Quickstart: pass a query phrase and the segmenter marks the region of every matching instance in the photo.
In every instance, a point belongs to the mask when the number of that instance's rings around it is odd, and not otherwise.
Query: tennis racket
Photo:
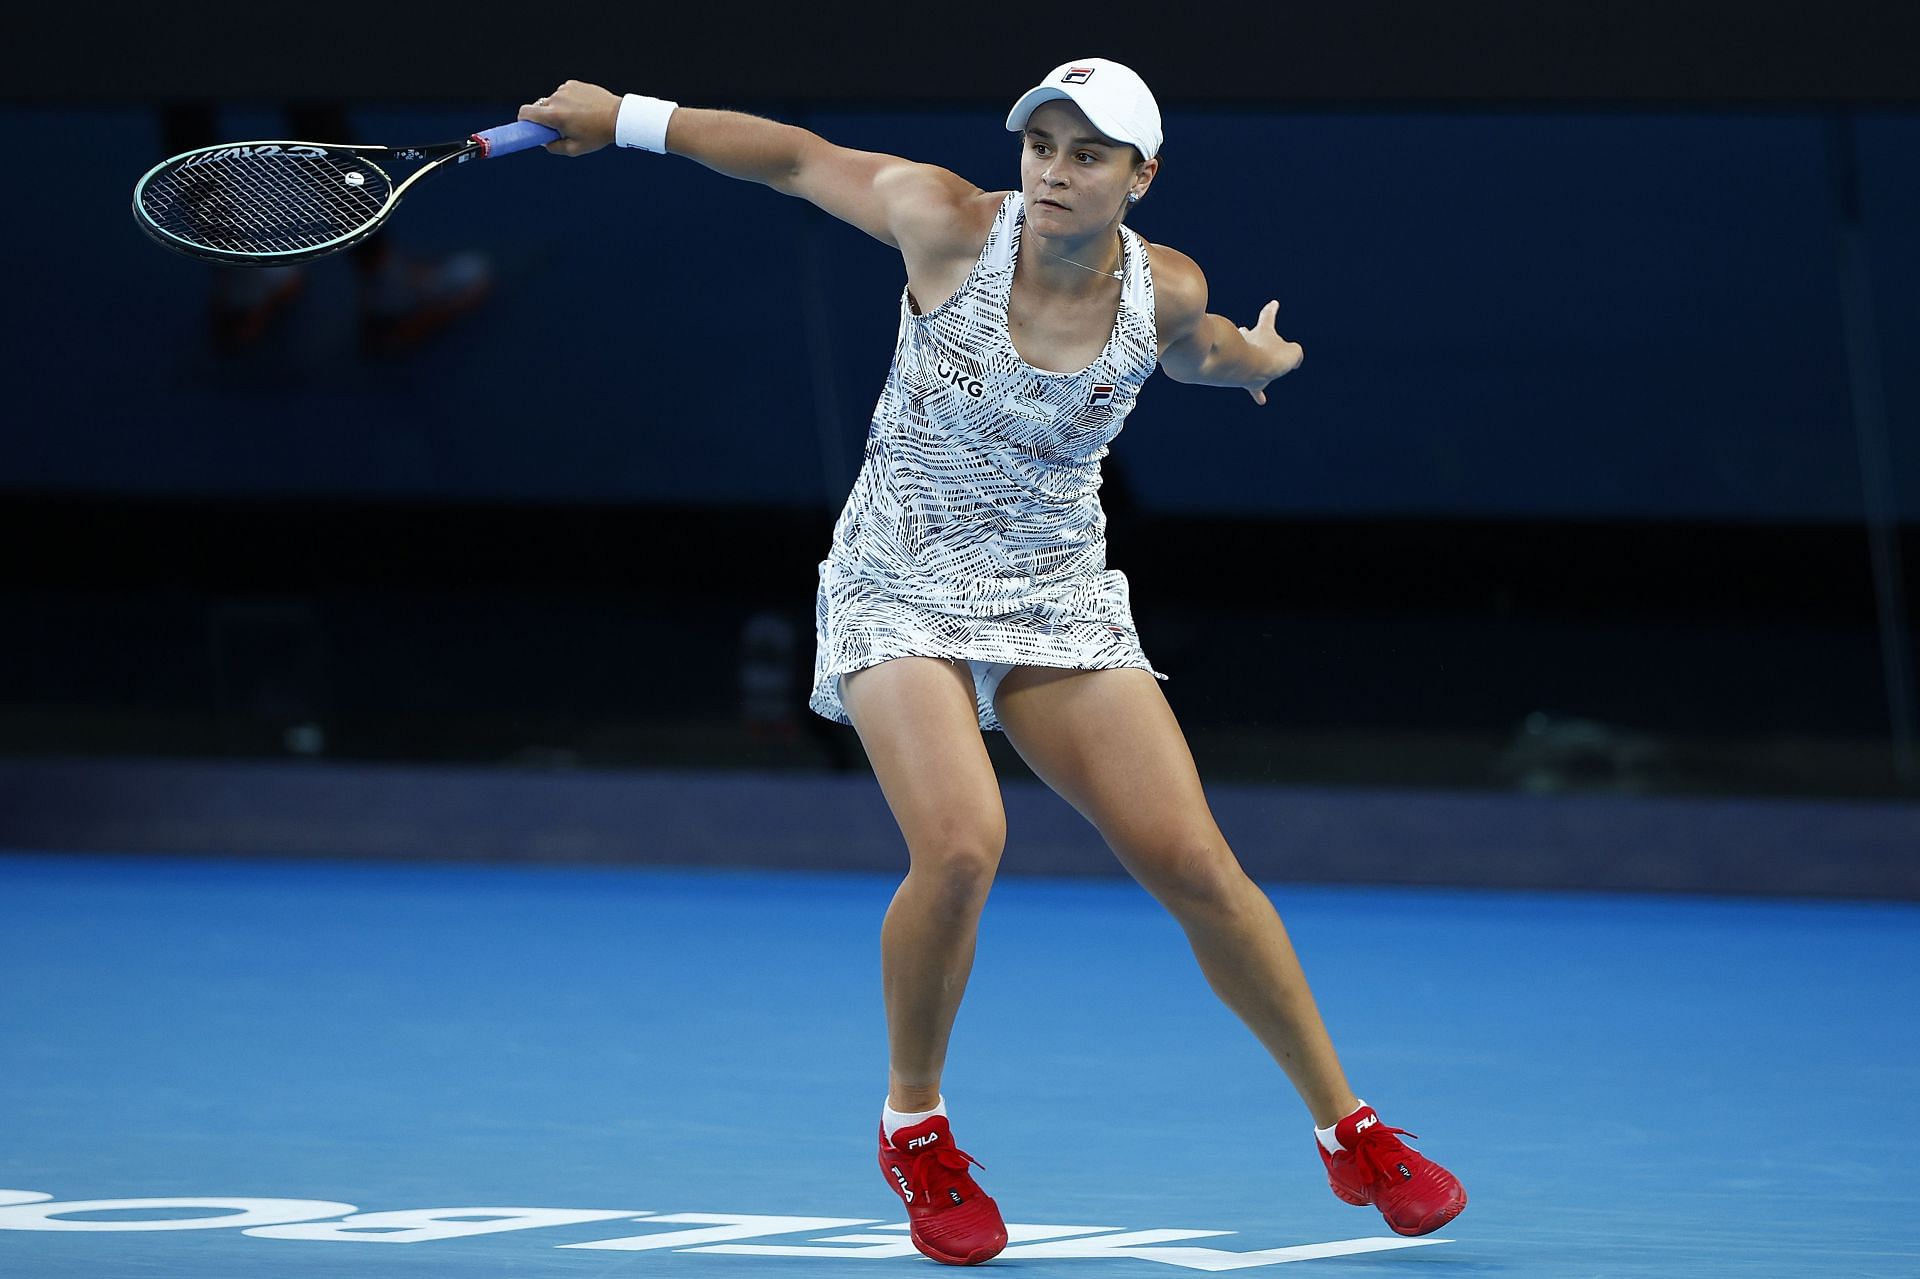
[[[475,133],[463,141],[418,147],[351,146],[287,141],[232,143],[196,149],[160,162],[138,181],[132,207],[138,225],[162,246],[195,258],[227,265],[270,266],[302,261],[345,250],[367,238],[385,222],[408,191],[430,173],[474,159],[502,156],[557,140],[559,132],[538,123],[520,121]],[[374,160],[388,159],[429,161],[397,184]]]

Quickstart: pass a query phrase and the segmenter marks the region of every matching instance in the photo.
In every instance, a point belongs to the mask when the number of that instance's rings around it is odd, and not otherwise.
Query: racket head
[[[200,148],[166,159],[143,175],[134,189],[133,211],[140,228],[164,247],[197,259],[228,265],[271,266],[306,260],[344,250],[370,236],[393,210],[399,189],[372,157],[386,153],[386,148],[342,146],[296,141],[255,141]]]

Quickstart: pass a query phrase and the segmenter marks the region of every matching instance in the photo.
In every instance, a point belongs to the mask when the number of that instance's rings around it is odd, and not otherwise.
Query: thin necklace
[[[1055,254],[1048,250],[1042,249],[1041,251],[1051,258],[1074,265],[1090,272],[1118,280],[1123,279],[1122,270],[1107,271],[1088,266],[1073,259]]]

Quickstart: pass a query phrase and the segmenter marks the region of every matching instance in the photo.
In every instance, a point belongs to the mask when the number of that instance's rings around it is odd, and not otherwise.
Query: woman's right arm
[[[915,257],[915,250],[942,254],[949,234],[963,250],[967,241],[966,220],[958,215],[964,203],[982,196],[980,190],[947,170],[883,154],[842,148],[805,129],[733,111],[676,107],[669,118],[665,141],[668,152],[688,157],[726,176],[756,182],[807,200],[828,213]],[[622,98],[598,86],[568,80],[542,102],[521,107],[519,117],[553,127],[564,136],[546,149],[564,155],[584,155],[613,142]]]

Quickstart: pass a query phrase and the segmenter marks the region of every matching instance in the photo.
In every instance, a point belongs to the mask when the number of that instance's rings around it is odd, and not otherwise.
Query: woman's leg
[[[1246,1023],[1288,1075],[1319,1127],[1331,1125],[1358,1107],[1283,925],[1266,895],[1248,879],[1213,820],[1183,734],[1153,676],[1142,670],[1077,671],[1021,666],[1008,675],[999,688],[995,706],[1013,745],[1039,777],[1093,823],[1130,873],[1168,908],[1182,926],[1205,975],[1218,996]]]
[[[840,693],[907,845],[910,867],[888,910],[882,929],[882,967],[890,1046],[889,1103],[896,1111],[932,1110],[938,1100],[949,1038],[972,966],[978,920],[1005,844],[1005,818],[998,784],[980,734],[970,668],[940,659],[902,657],[844,677]]]

